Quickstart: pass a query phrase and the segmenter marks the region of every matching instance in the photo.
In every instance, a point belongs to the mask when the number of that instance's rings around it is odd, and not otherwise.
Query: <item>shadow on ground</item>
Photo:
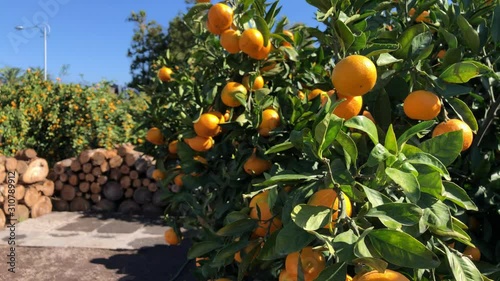
[[[123,276],[117,280],[124,281],[130,281],[134,280],[141,281],[167,281],[171,280],[180,281],[197,281],[192,274],[195,267],[193,261],[187,261],[187,251],[190,245],[189,240],[184,240],[182,244],[178,246],[157,245],[152,247],[144,247],[133,253],[125,252],[116,254],[107,258],[97,258],[90,260],[91,263],[105,266],[107,269],[114,270],[118,274]]]

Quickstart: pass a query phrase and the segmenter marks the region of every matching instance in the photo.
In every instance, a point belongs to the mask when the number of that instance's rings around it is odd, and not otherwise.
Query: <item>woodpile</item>
[[[19,150],[13,157],[0,156],[0,228],[4,226],[9,219],[13,219],[13,222],[19,222],[31,217],[34,218],[44,215],[52,211],[52,203],[50,197],[54,195],[55,186],[54,182],[47,178],[49,171],[48,163],[45,159],[37,157],[36,151],[32,149]]]
[[[133,145],[120,145],[113,149],[99,149],[85,150],[78,156],[60,161],[55,164],[53,170],[55,193],[53,200],[54,209],[58,211],[86,211],[90,209],[101,211],[115,211],[127,213],[162,214],[164,205],[159,199],[160,195],[156,181],[152,178],[152,172],[155,168],[154,158],[135,151]]]

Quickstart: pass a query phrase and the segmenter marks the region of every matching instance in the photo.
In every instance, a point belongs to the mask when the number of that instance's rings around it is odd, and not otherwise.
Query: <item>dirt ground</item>
[[[194,268],[194,261],[186,264],[186,254],[190,243],[185,241],[181,246],[172,246],[160,245],[149,247],[144,247],[138,250],[113,250],[78,248],[44,247],[16,247],[16,273],[9,273],[6,254],[10,253],[7,245],[0,245],[0,281],[29,281],[33,280],[42,281],[49,281],[53,280],[62,281],[111,281],[115,280],[126,281],[136,280],[141,281],[196,281],[191,274]],[[185,266],[177,277],[173,279],[184,265]]]

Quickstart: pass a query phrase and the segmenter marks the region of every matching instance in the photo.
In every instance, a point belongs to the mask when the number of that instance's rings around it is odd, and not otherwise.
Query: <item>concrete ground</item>
[[[149,218],[118,215],[86,214],[67,212],[54,212],[40,218],[27,220],[16,225],[15,232],[15,252],[16,258],[15,273],[9,272],[8,255],[10,251],[9,241],[10,231],[7,227],[0,232],[0,281],[15,280],[29,281],[34,280],[59,280],[66,281],[77,280],[81,281],[92,280],[119,280],[123,281],[134,280],[142,281],[155,280],[165,280],[188,281],[195,280],[191,273],[194,268],[194,262],[188,262],[186,256],[190,241],[186,240],[179,246],[169,246],[165,244],[163,236],[164,232],[167,228],[161,218]]]

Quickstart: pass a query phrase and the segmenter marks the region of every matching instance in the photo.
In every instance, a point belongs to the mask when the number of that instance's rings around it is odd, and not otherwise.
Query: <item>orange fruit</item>
[[[363,274],[359,274],[354,277],[352,281],[410,281],[410,280],[400,273],[389,269],[387,269],[382,273],[381,273],[376,270],[371,271]]]
[[[267,236],[268,230],[270,234],[282,227],[282,223],[280,219],[274,216],[269,206],[268,201],[268,191],[265,191],[254,196],[249,203],[250,211],[249,217],[256,220],[259,220],[257,228],[253,232],[256,236],[261,237]],[[259,215],[259,210],[260,212],[260,218]]]
[[[371,120],[374,123],[376,123],[374,118],[372,114],[369,112],[370,111],[364,110],[362,114],[364,116]]]
[[[204,152],[210,150],[213,146],[215,141],[211,138],[213,137],[208,137],[196,136],[196,137],[185,139],[185,141],[192,150],[199,152]]]
[[[316,279],[319,275],[326,265],[325,259],[322,253],[318,251],[314,251],[312,247],[305,247],[300,252],[294,252],[287,255],[285,262],[285,266],[286,270],[290,275],[294,276],[298,276],[298,271],[299,259],[300,257],[300,263],[302,267],[302,271],[304,274],[304,279],[307,281]]]
[[[447,51],[443,49],[442,49],[437,53],[436,57],[437,55],[437,58],[442,59],[445,57]]]
[[[164,82],[169,82],[171,79],[171,74],[173,73],[172,69],[171,69],[167,67],[163,66],[158,72],[158,76],[161,81]]]
[[[208,12],[208,21],[213,29],[220,34],[224,31],[230,28],[233,21],[233,12],[232,8],[225,4],[217,3],[210,8]]]
[[[250,89],[255,90],[256,90],[260,89],[264,87],[264,80],[262,76],[260,75],[256,77],[255,77],[252,88]],[[242,80],[242,84],[244,85],[247,90],[250,90],[249,75],[245,75]]]
[[[430,120],[436,118],[440,112],[442,107],[441,102],[438,96],[431,92],[423,90],[418,90],[410,93],[405,99],[403,104],[403,108],[406,116],[412,119],[419,120]]]
[[[344,101],[337,105],[338,106],[334,109],[333,114],[337,115],[338,117],[343,118],[347,120],[359,114],[362,108],[363,100],[362,96],[345,96],[338,94],[337,93],[338,100],[346,98],[345,99]]]
[[[179,245],[181,240],[180,238],[175,232],[173,228],[170,228],[165,231],[164,236],[165,242],[169,245]]]
[[[269,41],[267,46],[263,46],[259,49],[256,51],[247,54],[252,58],[258,60],[262,60],[267,59],[267,58],[270,53],[272,49],[272,45]]]
[[[206,260],[210,260],[209,259],[208,257],[196,257],[195,259],[196,263],[196,267],[200,267],[201,266],[200,261]]]
[[[321,104],[324,105],[325,105],[329,97],[327,93],[327,92],[324,91],[320,89],[315,89],[310,92],[309,91],[308,97],[307,95],[309,101],[313,100],[315,98],[319,95],[321,99]]]
[[[219,113],[220,116],[218,116],[212,112],[208,112],[201,115],[193,126],[194,130],[198,136],[207,137],[213,137],[220,133],[221,129],[219,125],[221,122],[222,115]]]
[[[215,35],[219,35],[225,30],[220,30],[216,29],[207,19],[206,26],[207,30],[211,33]]]
[[[149,129],[146,134],[146,140],[153,144],[158,145],[164,144],[164,137],[161,131],[157,127],[153,127]]]
[[[297,95],[300,100],[303,100],[305,98],[305,94],[301,91],[299,91],[298,90]]]
[[[262,34],[259,30],[254,28],[250,28],[250,29],[245,30],[242,34],[239,41],[239,46],[242,52],[243,52],[249,55],[251,54],[255,54],[257,52],[263,47],[264,43],[263,35]]]
[[[463,254],[468,257],[473,261],[480,261],[481,255],[481,253],[479,249],[475,247],[467,246],[466,247],[463,253]]]
[[[473,134],[471,128],[464,122],[458,119],[450,119],[450,120],[442,122],[435,127],[432,133],[432,138],[448,132],[462,130],[463,136],[463,140],[462,151],[466,150],[471,146],[473,139]]]
[[[332,189],[322,189],[315,192],[308,200],[308,204],[314,206],[322,206],[334,209],[332,216],[332,222],[324,227],[324,228],[328,228],[331,223],[331,228],[335,227],[335,223],[338,218],[340,210],[338,212],[339,206],[339,201],[337,197],[337,192]],[[345,207],[346,211],[346,215],[350,217],[352,214],[352,205],[349,198],[344,194],[344,197],[346,205]]]
[[[170,142],[168,146],[168,150],[170,154],[177,154],[177,148],[178,140],[174,140]]]
[[[240,52],[239,42],[240,38],[241,35],[239,31],[237,31],[230,29],[228,29],[221,33],[220,38],[220,43],[223,48],[230,53],[233,54]]]
[[[183,182],[182,178],[184,175],[185,174],[182,173],[178,174],[178,175],[174,177],[174,184],[178,186],[178,187],[182,187],[183,186]]]
[[[275,109],[269,108],[263,111],[262,115],[262,119],[258,129],[259,134],[265,137],[267,137],[270,135],[270,131],[274,130],[276,128],[280,125],[280,118],[279,114]]]
[[[419,23],[423,22],[430,23],[432,22],[429,16],[429,11],[425,10],[427,11],[423,11],[416,19],[415,17],[415,22]],[[416,10],[415,8],[411,8],[408,13],[408,14],[411,18],[415,14]]]
[[[350,275],[346,275],[346,280],[344,281],[352,281],[353,279]]]
[[[244,165],[244,169],[247,174],[252,175],[260,175],[271,168],[272,164],[270,161],[263,159],[257,157],[254,149],[254,153],[245,161]]]
[[[166,174],[162,171],[158,169],[155,169],[152,174],[152,178],[157,181],[158,181],[162,180],[166,178]]]
[[[284,29],[283,34],[289,37],[292,41],[294,40],[294,36],[293,33],[287,30],[285,30]],[[287,47],[292,47],[292,44],[287,41],[283,41],[281,45]]]
[[[297,276],[293,275],[286,271],[286,269],[282,269],[279,275],[279,281],[297,281]]]
[[[224,104],[229,107],[236,107],[241,106],[241,103],[235,97],[237,93],[242,93],[245,97],[246,100],[247,90],[242,84],[235,82],[228,82],[224,88],[223,89],[221,95],[221,99]]]
[[[345,96],[360,96],[365,94],[372,90],[376,83],[377,79],[377,70],[375,64],[367,57],[360,55],[350,55],[337,63],[334,68],[331,75],[331,80],[335,87],[337,92]]]

